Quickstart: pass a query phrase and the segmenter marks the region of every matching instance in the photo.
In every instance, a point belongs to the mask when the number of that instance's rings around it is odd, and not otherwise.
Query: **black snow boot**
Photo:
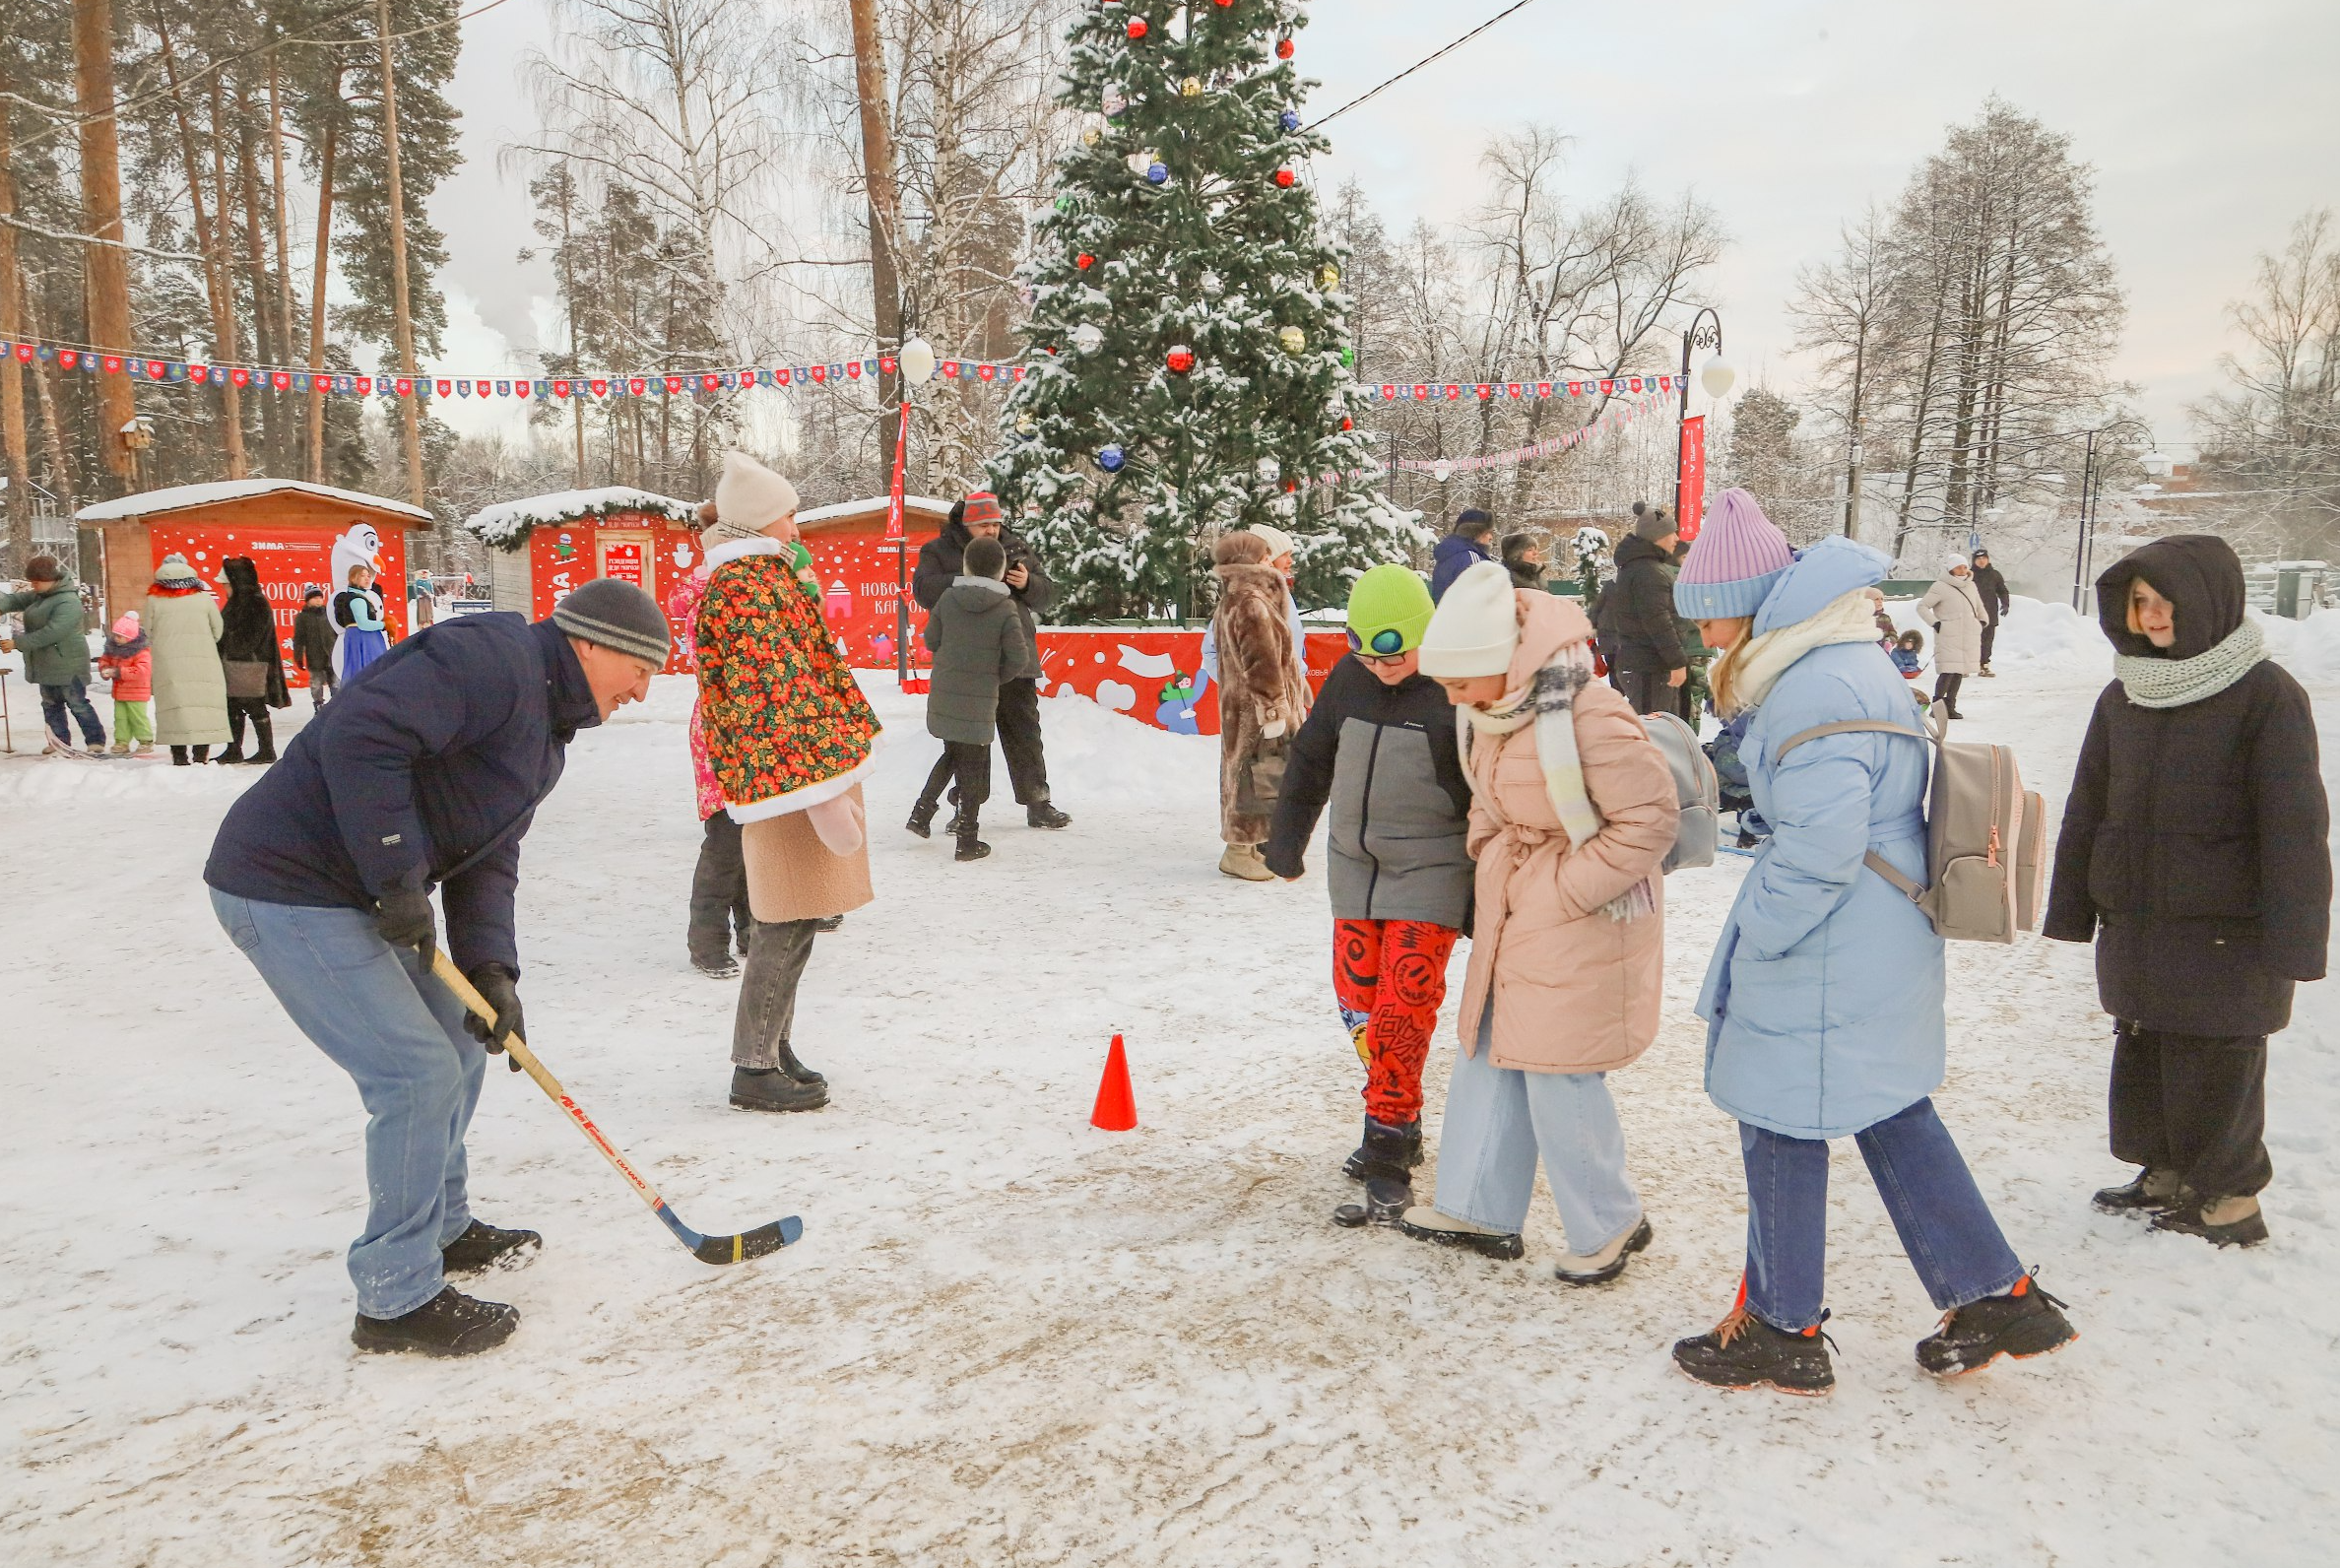
[[[1981,1370],[2002,1355],[2023,1359],[2055,1351],[2078,1337],[2060,1309],[2065,1305],[2040,1287],[2029,1275],[2004,1294],[1987,1297],[1946,1313],[1936,1333],[1917,1344],[1917,1356],[1921,1369],[1938,1377],[1954,1377]]]
[[[272,720],[266,713],[254,716],[253,725],[257,749],[245,761],[254,764],[265,764],[277,760],[277,754],[274,745]]]
[[[735,979],[741,972],[740,965],[727,950],[708,956],[692,956],[692,965],[701,973],[713,979]]]
[[[474,1218],[465,1231],[442,1249],[442,1270],[447,1276],[454,1277],[479,1274],[499,1266],[518,1266],[532,1260],[541,1249],[541,1234],[527,1229],[505,1229],[485,1224]]]
[[[1777,1329],[1746,1310],[1742,1303],[1709,1333],[1676,1341],[1672,1354],[1677,1368],[1692,1379],[1719,1388],[1738,1390],[1768,1386],[1785,1393],[1808,1397],[1826,1395],[1835,1387],[1830,1351],[1833,1341],[1816,1326],[1796,1334]]]
[[[1357,1228],[1372,1224],[1397,1225],[1412,1202],[1412,1191],[1408,1182],[1402,1178],[1376,1176],[1365,1181],[1365,1203],[1339,1205],[1332,1216],[1334,1223],[1347,1228]]]
[[[234,743],[210,759],[216,765],[225,765],[240,763],[244,760],[240,748],[240,736]]]
[[[736,1067],[729,1099],[732,1108],[762,1112],[793,1112],[819,1109],[828,1102],[825,1082],[804,1083],[780,1070],[754,1070]]]
[[[351,1339],[362,1352],[411,1352],[443,1357],[466,1356],[488,1350],[510,1339],[521,1316],[513,1306],[467,1297],[449,1285],[421,1307],[398,1318],[380,1319],[358,1315]]]
[[[933,821],[939,810],[939,803],[929,800],[920,800],[914,806],[905,825],[907,831],[923,839],[931,838]]]
[[[806,1066],[796,1057],[791,1043],[783,1042],[778,1049],[779,1062],[778,1072],[800,1084],[825,1087],[825,1078],[822,1074]]]
[[[2108,1213],[2154,1213],[2175,1208],[2178,1199],[2180,1183],[2177,1171],[2148,1169],[2141,1170],[2128,1183],[2097,1191],[2092,1199],[2093,1207]]]
[[[1365,1181],[1381,1176],[1400,1181],[1409,1181],[1408,1172],[1422,1163],[1420,1121],[1408,1124],[1384,1124],[1367,1115],[1360,1146],[1347,1157],[1342,1172],[1351,1179]]]
[[[2187,1193],[2179,1203],[2152,1219],[2153,1230],[2195,1236],[2222,1248],[2232,1246],[2250,1247],[2267,1241],[2269,1234],[2262,1211],[2255,1198],[2246,1196],[2208,1201]]]
[[[956,848],[953,859],[961,863],[979,860],[991,854],[991,846],[980,840],[978,819],[974,811],[962,806],[955,821]]]
[[[1028,825],[1034,828],[1053,830],[1069,826],[1072,820],[1069,815],[1056,808],[1049,800],[1044,798],[1028,805],[1026,813]]]

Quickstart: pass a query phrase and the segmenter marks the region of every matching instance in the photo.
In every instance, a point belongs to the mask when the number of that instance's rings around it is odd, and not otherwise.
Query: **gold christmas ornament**
[[[1307,344],[1307,338],[1304,330],[1296,326],[1286,326],[1279,332],[1279,340],[1283,348],[1289,353],[1296,355],[1304,351]]]
[[[1203,85],[1198,77],[1190,76],[1182,80],[1180,92],[1184,98],[1193,98],[1200,97],[1203,91]]]
[[[1322,268],[1319,276],[1322,289],[1329,292],[1337,287],[1341,276],[1338,267],[1329,263]]]
[[[1097,145],[1101,139],[1101,133],[1096,129],[1092,127],[1083,130],[1081,137],[1084,146],[1093,147]]]

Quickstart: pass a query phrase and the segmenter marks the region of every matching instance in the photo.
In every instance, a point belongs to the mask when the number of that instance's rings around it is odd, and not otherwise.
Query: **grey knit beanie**
[[[1662,508],[1651,508],[1637,519],[1632,530],[1636,536],[1652,543],[1678,532],[1678,526]]]
[[[667,619],[651,596],[638,585],[618,579],[604,577],[589,580],[560,601],[550,618],[559,629],[582,640],[638,658],[663,669],[671,651],[671,632]]]

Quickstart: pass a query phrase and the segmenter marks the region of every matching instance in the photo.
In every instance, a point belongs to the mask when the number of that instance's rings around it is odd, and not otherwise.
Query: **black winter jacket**
[[[316,675],[321,674],[329,678],[332,674],[332,658],[338,639],[329,612],[324,606],[304,608],[295,615],[292,632],[292,654],[295,667]]]
[[[1329,837],[1329,882],[1334,919],[1416,920],[1467,931],[1475,870],[1466,850],[1469,790],[1459,756],[1455,708],[1438,682],[1418,675],[1391,687],[1350,657],[1337,662],[1293,742],[1264,859],[1269,870],[1286,878],[1302,875],[1307,846],[1328,802],[1333,813]]]
[[[447,948],[462,970],[492,960],[519,971],[513,909],[521,842],[537,807],[561,777],[566,747],[577,731],[600,723],[598,710],[577,656],[558,627],[510,613],[484,613],[451,620],[402,641],[349,682],[228,811],[204,872],[205,882],[229,894],[279,904],[371,910],[382,893],[415,878],[441,885]]]
[[[261,588],[255,563],[247,556],[228,556],[222,564],[231,592],[222,611],[223,629],[217,645],[224,662],[266,664],[267,670],[266,703],[279,709],[290,705],[289,689],[283,668],[282,651],[273,609]]]
[[[1670,556],[1652,542],[1630,534],[1615,549],[1616,575],[1600,608],[1602,623],[1597,627],[1602,654],[1612,668],[1631,672],[1663,673],[1688,666],[1677,626],[1672,590],[1675,570]]]
[[[1994,565],[1977,565],[1972,568],[1972,579],[1979,592],[1984,607],[1987,625],[1996,626],[2011,606],[2011,595],[2002,573]]]
[[[1032,662],[1028,635],[1013,611],[1005,584],[963,577],[931,608],[923,638],[934,657],[927,716],[928,733],[942,741],[989,746],[995,737],[1001,684],[1018,677]]]
[[[2117,680],[2101,694],[2084,743],[2057,844],[2045,934],[2059,940],[2096,943],[2100,1001],[2116,1019],[2147,1029],[2205,1036],[2267,1035],[2288,1026],[2294,984],[2325,973],[2332,883],[2328,814],[2309,700],[2295,679],[2264,660],[2212,696],[2170,709],[2138,706]],[[2129,584],[2140,575],[2177,606],[2178,640],[2168,656],[2185,658],[2208,651],[2242,622],[2243,575],[2232,550],[2211,535],[2160,540],[2118,562],[2099,579],[2100,620],[2109,638],[2124,653],[2144,655],[2151,645],[2124,624]]]
[[[921,607],[931,612],[964,569],[964,550],[972,537],[963,523],[950,523],[921,549],[912,581],[913,597]],[[1004,527],[998,539],[1006,554],[1008,568],[1023,565],[1030,574],[1023,588],[1009,588],[1024,629],[1026,645],[1036,650],[1036,617],[1044,615],[1054,606],[1054,585],[1028,542],[1011,530]],[[1036,677],[1039,672],[1033,668],[1025,677]]]

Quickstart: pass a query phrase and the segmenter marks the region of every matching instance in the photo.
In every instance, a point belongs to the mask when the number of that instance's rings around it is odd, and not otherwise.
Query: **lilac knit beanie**
[[[1767,518],[1747,490],[1732,488],[1722,494],[1680,567],[1673,590],[1676,612],[1695,621],[1754,616],[1781,575],[1793,563],[1794,555],[1783,533]]]

